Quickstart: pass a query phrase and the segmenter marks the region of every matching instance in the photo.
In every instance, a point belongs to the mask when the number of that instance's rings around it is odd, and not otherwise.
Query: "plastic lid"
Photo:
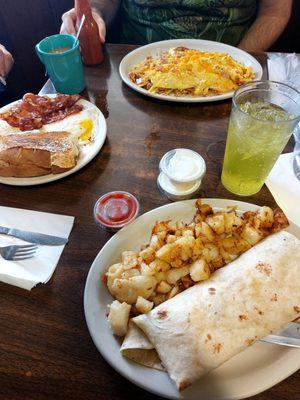
[[[189,199],[195,195],[198,191],[200,187],[201,183],[201,179],[195,182],[187,188],[178,188],[178,186],[173,185],[171,180],[162,172],[158,175],[157,182],[158,187],[163,194],[171,200],[175,201]]]
[[[94,217],[96,222],[102,227],[111,230],[117,230],[121,228],[134,220],[138,214],[139,210],[139,203],[135,196],[127,192],[121,191],[114,191],[106,194],[99,198],[95,204],[94,209]]]
[[[201,179],[195,182],[193,182],[193,184],[183,188],[173,185],[172,181],[162,172],[161,172],[158,177],[158,182],[161,188],[168,193],[169,193],[176,196],[177,195],[181,196],[183,195],[187,195],[187,196],[192,194],[199,189],[201,183]]]

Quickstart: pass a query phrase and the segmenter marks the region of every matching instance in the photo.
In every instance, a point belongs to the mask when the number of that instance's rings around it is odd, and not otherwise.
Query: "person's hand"
[[[60,33],[64,33],[76,35],[76,16],[75,9],[73,8],[62,15],[62,21],[63,21],[61,26]],[[93,9],[92,14],[94,19],[98,26],[100,40],[103,44],[105,42],[106,32],[106,27],[105,23],[103,19],[99,14],[99,13],[94,10]]]
[[[14,60],[12,56],[6,49],[3,45],[0,45],[0,76],[4,77],[8,75],[14,63]]]

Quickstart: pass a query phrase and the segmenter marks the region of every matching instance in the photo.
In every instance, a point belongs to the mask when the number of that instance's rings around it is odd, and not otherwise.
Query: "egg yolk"
[[[85,119],[80,122],[80,126],[82,127],[83,131],[83,132],[80,137],[80,140],[83,141],[87,141],[91,140],[91,138],[93,127],[93,123],[91,119]]]

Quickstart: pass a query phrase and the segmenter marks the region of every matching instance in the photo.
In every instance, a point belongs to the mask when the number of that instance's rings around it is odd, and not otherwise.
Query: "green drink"
[[[229,126],[221,180],[226,189],[238,195],[251,195],[257,193],[261,188],[272,167],[288,141],[299,119],[300,94],[295,90],[285,85],[274,82],[265,81],[248,84],[237,90],[234,97]],[[281,86],[297,93],[292,100],[290,92],[287,96],[282,90]],[[275,88],[281,90],[274,92]],[[276,86],[271,88],[272,93],[269,86]],[[249,91],[244,89],[250,87]]]

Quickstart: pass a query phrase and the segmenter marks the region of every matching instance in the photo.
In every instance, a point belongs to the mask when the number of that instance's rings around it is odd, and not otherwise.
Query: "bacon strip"
[[[8,111],[0,114],[0,118],[6,121],[10,126],[19,128],[22,131],[28,131],[36,129],[40,129],[43,125],[61,120],[70,115],[78,113],[83,110],[83,106],[75,103],[80,99],[80,95],[69,95],[57,94],[57,96],[53,98],[43,96],[35,95],[31,93],[28,93],[24,95],[22,100]]]

